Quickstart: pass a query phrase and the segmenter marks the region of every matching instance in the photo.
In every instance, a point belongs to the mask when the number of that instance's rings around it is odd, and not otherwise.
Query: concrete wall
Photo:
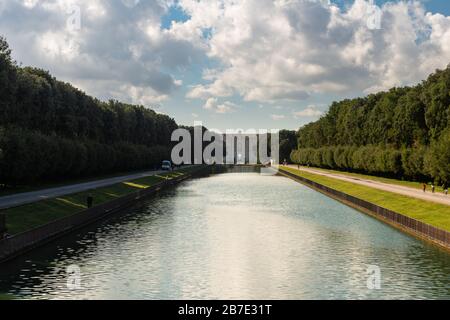
[[[310,180],[296,175],[287,171],[280,169],[280,173],[309,186],[349,205],[370,214],[375,217],[397,227],[398,227],[407,232],[418,237],[429,240],[450,250],[450,232],[440,229],[404,215],[387,209],[366,201],[333,189]]]

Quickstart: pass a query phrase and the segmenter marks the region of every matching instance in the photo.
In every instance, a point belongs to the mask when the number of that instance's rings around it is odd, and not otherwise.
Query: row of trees
[[[450,169],[448,160],[450,159],[450,150],[446,145],[450,141],[435,143],[432,147],[404,148],[400,150],[390,147],[368,145],[360,147],[354,146],[334,146],[318,148],[305,148],[292,151],[291,156],[292,161],[299,164],[338,170],[361,172],[376,175],[409,179],[421,181],[429,180],[429,177],[435,177],[437,182],[445,183],[450,173]],[[450,134],[445,134],[446,139],[450,140]]]
[[[291,160],[297,163],[322,167],[394,176],[401,178],[430,179],[444,183],[450,183],[450,66],[443,70],[437,71],[416,87],[396,88],[363,98],[349,99],[333,103],[327,114],[317,121],[301,128],[298,132],[298,149],[291,153]]]
[[[172,144],[170,140],[172,132],[178,127],[175,121],[168,116],[159,114],[142,106],[136,106],[113,101],[103,102],[89,96],[67,83],[58,81],[47,72],[39,69],[18,66],[11,58],[11,51],[6,41],[0,37],[0,184],[14,184],[32,182],[50,179],[70,177],[127,170],[149,168],[159,164],[162,158],[168,158]]]
[[[78,141],[60,137],[56,135],[50,136],[20,128],[0,129],[0,181],[5,181],[11,184],[18,184],[36,181],[44,178],[54,180],[106,173],[149,168],[155,165],[159,165],[163,159],[168,159],[170,152],[169,147],[159,146],[150,147],[122,142],[112,145],[99,143],[94,141],[86,140]]]

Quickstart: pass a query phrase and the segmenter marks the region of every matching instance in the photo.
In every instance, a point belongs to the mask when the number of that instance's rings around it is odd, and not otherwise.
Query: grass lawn
[[[418,182],[402,180],[395,179],[368,175],[364,174],[354,173],[342,171],[312,167],[309,168],[311,169],[328,173],[338,174],[355,178],[359,178],[369,180],[376,181],[384,183],[391,184],[408,187],[422,190],[422,183]],[[436,186],[436,192],[443,192],[442,186]],[[431,184],[428,184],[427,190],[431,193]]]
[[[15,297],[9,294],[4,294],[0,293],[0,300],[14,300],[15,298]]]
[[[61,218],[74,214],[87,209],[86,202],[86,198],[90,193],[94,198],[94,206],[129,194],[138,190],[147,188],[166,179],[171,179],[178,176],[183,175],[192,168],[184,168],[177,171],[162,174],[154,176],[150,176],[116,184],[109,186],[45,200],[29,204],[0,211],[1,214],[6,214],[6,221],[8,233],[14,235]]]
[[[284,170],[334,189],[367,201],[418,220],[445,230],[450,231],[450,206],[417,199],[356,184],[302,171],[296,169],[285,167],[280,167]]]

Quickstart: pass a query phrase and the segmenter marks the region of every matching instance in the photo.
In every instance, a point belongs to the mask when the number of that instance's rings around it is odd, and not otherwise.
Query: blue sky
[[[171,5],[173,6],[170,6],[166,14],[163,15],[161,19],[161,28],[166,29],[170,29],[173,20],[174,21],[181,22],[185,22],[189,20],[190,16],[185,12],[183,10],[180,6],[176,5]]]
[[[334,0],[332,7],[313,0],[249,0],[245,1],[213,0],[144,1],[140,0],[90,0],[50,1],[0,0],[0,33],[6,36],[16,59],[24,64],[47,69],[59,79],[70,82],[90,94],[102,99],[114,99],[147,106],[174,117],[179,124],[192,125],[194,121],[202,121],[207,127],[224,130],[228,128],[280,128],[297,129],[304,124],[317,119],[325,112],[332,101],[365,95],[395,86],[416,84],[436,69],[445,67],[450,61],[450,2],[442,0],[418,1],[373,1],[380,11],[379,19],[369,1],[361,0],[350,1]]]

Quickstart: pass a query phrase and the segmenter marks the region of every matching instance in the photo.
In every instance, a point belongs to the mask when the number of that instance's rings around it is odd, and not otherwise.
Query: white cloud
[[[217,80],[211,86],[197,85],[195,86],[188,92],[187,97],[193,99],[197,98],[200,99],[207,99],[210,97],[225,97],[232,96],[233,92],[231,88],[227,85],[224,85],[224,82],[221,80]]]
[[[126,102],[152,104],[166,99],[184,83],[174,76],[175,72],[201,59],[205,55],[201,36],[182,37],[176,30],[161,30],[161,17],[167,12],[170,1],[150,1],[128,0],[116,1],[94,0],[69,0],[65,1],[55,0],[42,1],[36,0],[0,0],[0,31],[7,39],[13,50],[14,57],[25,64],[47,69],[59,79],[76,84],[88,93],[101,98],[113,98],[120,97]],[[72,29],[68,21],[77,11],[72,8],[79,8],[80,16],[80,28]]]
[[[218,102],[217,98],[209,98],[204,105],[203,108],[207,110],[211,110],[215,108],[217,106],[217,102]]]
[[[322,115],[323,113],[322,111],[318,110],[316,106],[310,105],[312,106],[308,106],[306,109],[299,111],[297,111],[293,112],[294,117],[297,119],[297,118],[308,117],[317,117]]]
[[[222,114],[235,112],[236,108],[236,105],[228,101],[223,104],[218,105],[216,111],[218,113]]]
[[[273,114],[271,115],[271,119],[277,121],[285,119],[285,115]]]
[[[346,11],[334,5],[326,6],[312,0],[160,0],[150,1],[128,0],[117,1],[97,0],[0,0],[0,31],[8,39],[18,62],[47,69],[58,78],[76,84],[88,93],[102,98],[119,97],[126,102],[152,104],[167,100],[182,85],[188,90],[187,98],[205,100],[205,108],[212,97],[209,109],[220,114],[235,111],[237,106],[226,100],[238,97],[245,101],[256,101],[263,104],[283,105],[285,101],[300,101],[319,94],[359,95],[396,86],[413,84],[423,79],[437,68],[444,68],[450,61],[450,17],[426,12],[422,4],[416,1],[389,2],[382,6],[381,30],[370,30],[367,26],[368,1],[358,0]],[[161,29],[161,19],[175,2],[191,17],[186,21],[173,21],[169,29]],[[72,5],[79,5],[81,12],[81,30],[69,30],[67,22]],[[201,78],[190,82],[179,74],[193,69],[205,65]]]
[[[213,111],[217,113],[222,114],[230,113],[235,111],[237,107],[234,103],[227,101],[223,103],[219,103],[217,98],[209,98],[205,103],[203,107],[204,109]]]
[[[206,27],[213,28],[212,36],[208,44],[208,56],[221,62],[221,66],[215,69],[208,69],[203,78],[208,84],[195,86],[188,94],[189,98],[229,97],[237,93],[246,101],[272,102],[290,100],[298,101],[315,94],[335,92],[343,94],[369,92],[415,83],[423,79],[437,68],[444,68],[450,61],[450,17],[425,12],[423,5],[416,1],[389,3],[382,6],[381,30],[370,30],[367,23],[368,1],[356,0],[349,10],[345,11],[334,5],[325,6],[316,1],[303,0],[283,1],[261,0],[236,1],[228,0],[181,0],[180,3],[192,17],[191,27],[200,29]]]

